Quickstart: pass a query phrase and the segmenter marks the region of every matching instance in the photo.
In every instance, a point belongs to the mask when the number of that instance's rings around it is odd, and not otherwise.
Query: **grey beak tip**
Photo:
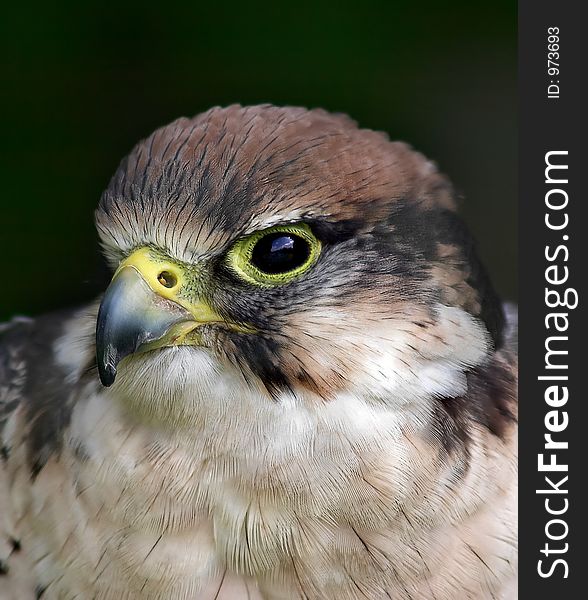
[[[104,387],[110,387],[114,383],[116,376],[116,368],[108,366],[110,367],[105,367],[99,370],[99,377],[101,382]]]

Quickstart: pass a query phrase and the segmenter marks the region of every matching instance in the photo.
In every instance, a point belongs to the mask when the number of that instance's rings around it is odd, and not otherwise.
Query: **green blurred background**
[[[4,8],[0,27],[3,91],[0,100],[3,118],[0,246],[4,266],[0,286],[0,320],[16,314],[35,314],[90,299],[103,289],[108,278],[98,253],[92,211],[117,164],[137,140],[179,115],[192,115],[215,105],[267,102],[325,108],[349,113],[363,126],[387,131],[393,139],[404,139],[438,162],[464,196],[462,212],[479,240],[480,251],[502,296],[516,300],[517,163],[516,82],[516,2],[430,2],[294,2],[263,4],[248,2],[179,2],[171,0],[156,7],[147,2],[118,4],[40,3]]]

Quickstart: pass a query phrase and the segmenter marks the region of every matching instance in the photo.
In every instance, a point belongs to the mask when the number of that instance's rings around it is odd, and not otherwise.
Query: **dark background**
[[[85,3],[25,4],[3,11],[0,28],[3,89],[0,100],[3,117],[1,171],[0,250],[3,262],[0,289],[0,321],[16,313],[33,314],[88,300],[104,288],[107,278],[99,255],[93,225],[93,208],[118,163],[137,140],[179,115],[192,115],[217,104],[267,102],[325,108],[349,113],[363,126],[387,131],[393,139],[404,139],[438,162],[464,196],[462,212],[479,240],[480,250],[501,295],[516,300],[517,163],[516,82],[516,2],[387,2],[257,4],[249,2],[162,2],[157,9],[146,2],[91,6]]]

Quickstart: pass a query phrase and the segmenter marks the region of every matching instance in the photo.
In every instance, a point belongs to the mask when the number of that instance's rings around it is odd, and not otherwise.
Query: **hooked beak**
[[[103,385],[108,387],[114,382],[119,362],[128,355],[166,346],[185,344],[197,344],[197,336],[186,336],[200,325],[224,320],[202,301],[189,302],[183,298],[181,291],[185,275],[182,268],[168,260],[164,261],[150,249],[144,248],[137,251],[121,264],[106,292],[99,309],[96,332],[96,353],[99,376]]]

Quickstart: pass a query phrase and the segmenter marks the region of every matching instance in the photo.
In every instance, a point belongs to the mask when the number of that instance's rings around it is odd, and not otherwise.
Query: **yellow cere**
[[[133,268],[140,274],[142,278],[156,294],[170,300],[183,307],[193,315],[196,322],[201,323],[221,322],[225,320],[220,316],[203,300],[190,301],[185,297],[181,295],[181,290],[187,279],[186,272],[187,267],[176,263],[147,247],[143,247],[136,250],[120,264],[115,276],[124,268]]]

